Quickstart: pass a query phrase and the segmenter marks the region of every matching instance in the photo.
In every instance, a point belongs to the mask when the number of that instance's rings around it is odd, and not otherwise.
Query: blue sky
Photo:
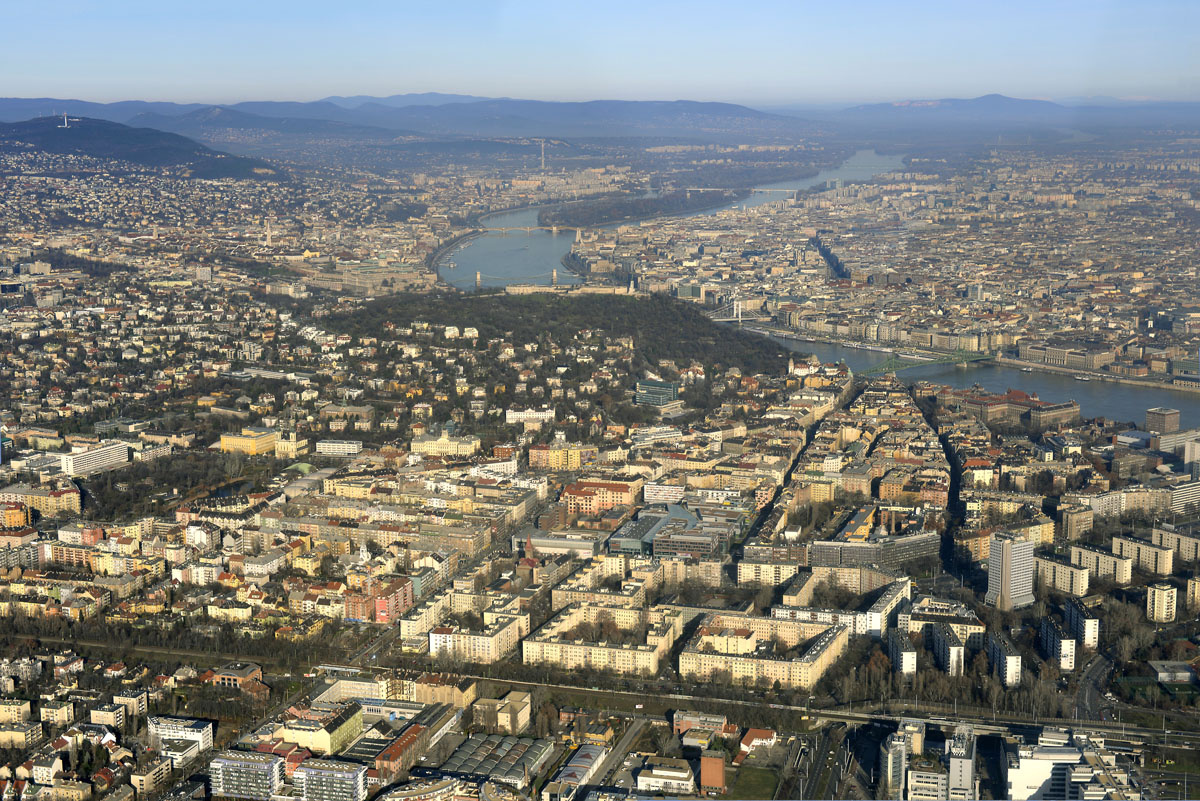
[[[1057,98],[1098,95],[1200,100],[1200,3],[1191,0],[1127,2],[975,2],[853,2],[849,0],[774,2],[625,2],[621,0],[533,2],[260,0],[134,0],[12,0],[5,9],[0,54],[0,95],[70,97],[92,100],[149,99],[208,102],[272,99],[309,100],[335,94],[386,94],[433,91],[562,100],[609,98],[718,100],[762,105],[973,96],[993,92],[1024,97]]]

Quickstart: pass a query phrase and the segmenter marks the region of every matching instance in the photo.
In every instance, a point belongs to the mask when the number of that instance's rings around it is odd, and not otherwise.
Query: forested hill
[[[322,319],[321,326],[334,332],[388,339],[387,322],[403,327],[419,320],[438,326],[476,327],[482,340],[511,338],[517,342],[536,341],[544,333],[560,341],[583,329],[601,329],[613,337],[632,336],[639,362],[634,369],[656,366],[662,358],[723,368],[736,367],[747,373],[783,374],[790,352],[765,337],[712,322],[697,307],[665,296],[637,297],[598,295],[468,295],[447,293],[428,295],[393,295],[370,302],[363,309]]]
[[[216,151],[180,135],[148,128],[132,127],[104,120],[87,118],[71,118],[65,122],[61,117],[43,117],[22,122],[0,125],[0,152],[28,153],[40,151],[51,154],[88,157],[105,161],[124,162],[151,168],[174,167],[194,178],[247,178],[259,180],[277,180],[282,177],[280,172],[264,161]]]

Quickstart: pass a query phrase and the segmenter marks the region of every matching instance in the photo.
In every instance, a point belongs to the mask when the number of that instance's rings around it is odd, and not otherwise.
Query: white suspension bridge
[[[735,300],[722,306],[703,312],[712,320],[718,322],[735,322],[740,324],[745,321],[757,322],[768,321],[772,320],[772,315],[760,309],[754,309],[746,308],[743,301]]]

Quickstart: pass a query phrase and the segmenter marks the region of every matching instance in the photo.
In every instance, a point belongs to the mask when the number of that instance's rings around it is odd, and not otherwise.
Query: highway
[[[808,755],[807,773],[804,783],[804,792],[802,798],[817,799],[819,790],[818,784],[822,778],[833,769],[835,758],[831,753],[831,740],[830,733],[827,729],[822,731],[813,749]]]

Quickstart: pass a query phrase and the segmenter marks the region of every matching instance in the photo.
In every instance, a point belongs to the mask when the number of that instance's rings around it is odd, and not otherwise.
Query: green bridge
[[[948,364],[964,364],[992,359],[993,355],[969,351],[958,350],[925,360],[906,358],[894,353],[885,361],[864,370],[857,371],[857,375],[883,374],[922,366]]]

